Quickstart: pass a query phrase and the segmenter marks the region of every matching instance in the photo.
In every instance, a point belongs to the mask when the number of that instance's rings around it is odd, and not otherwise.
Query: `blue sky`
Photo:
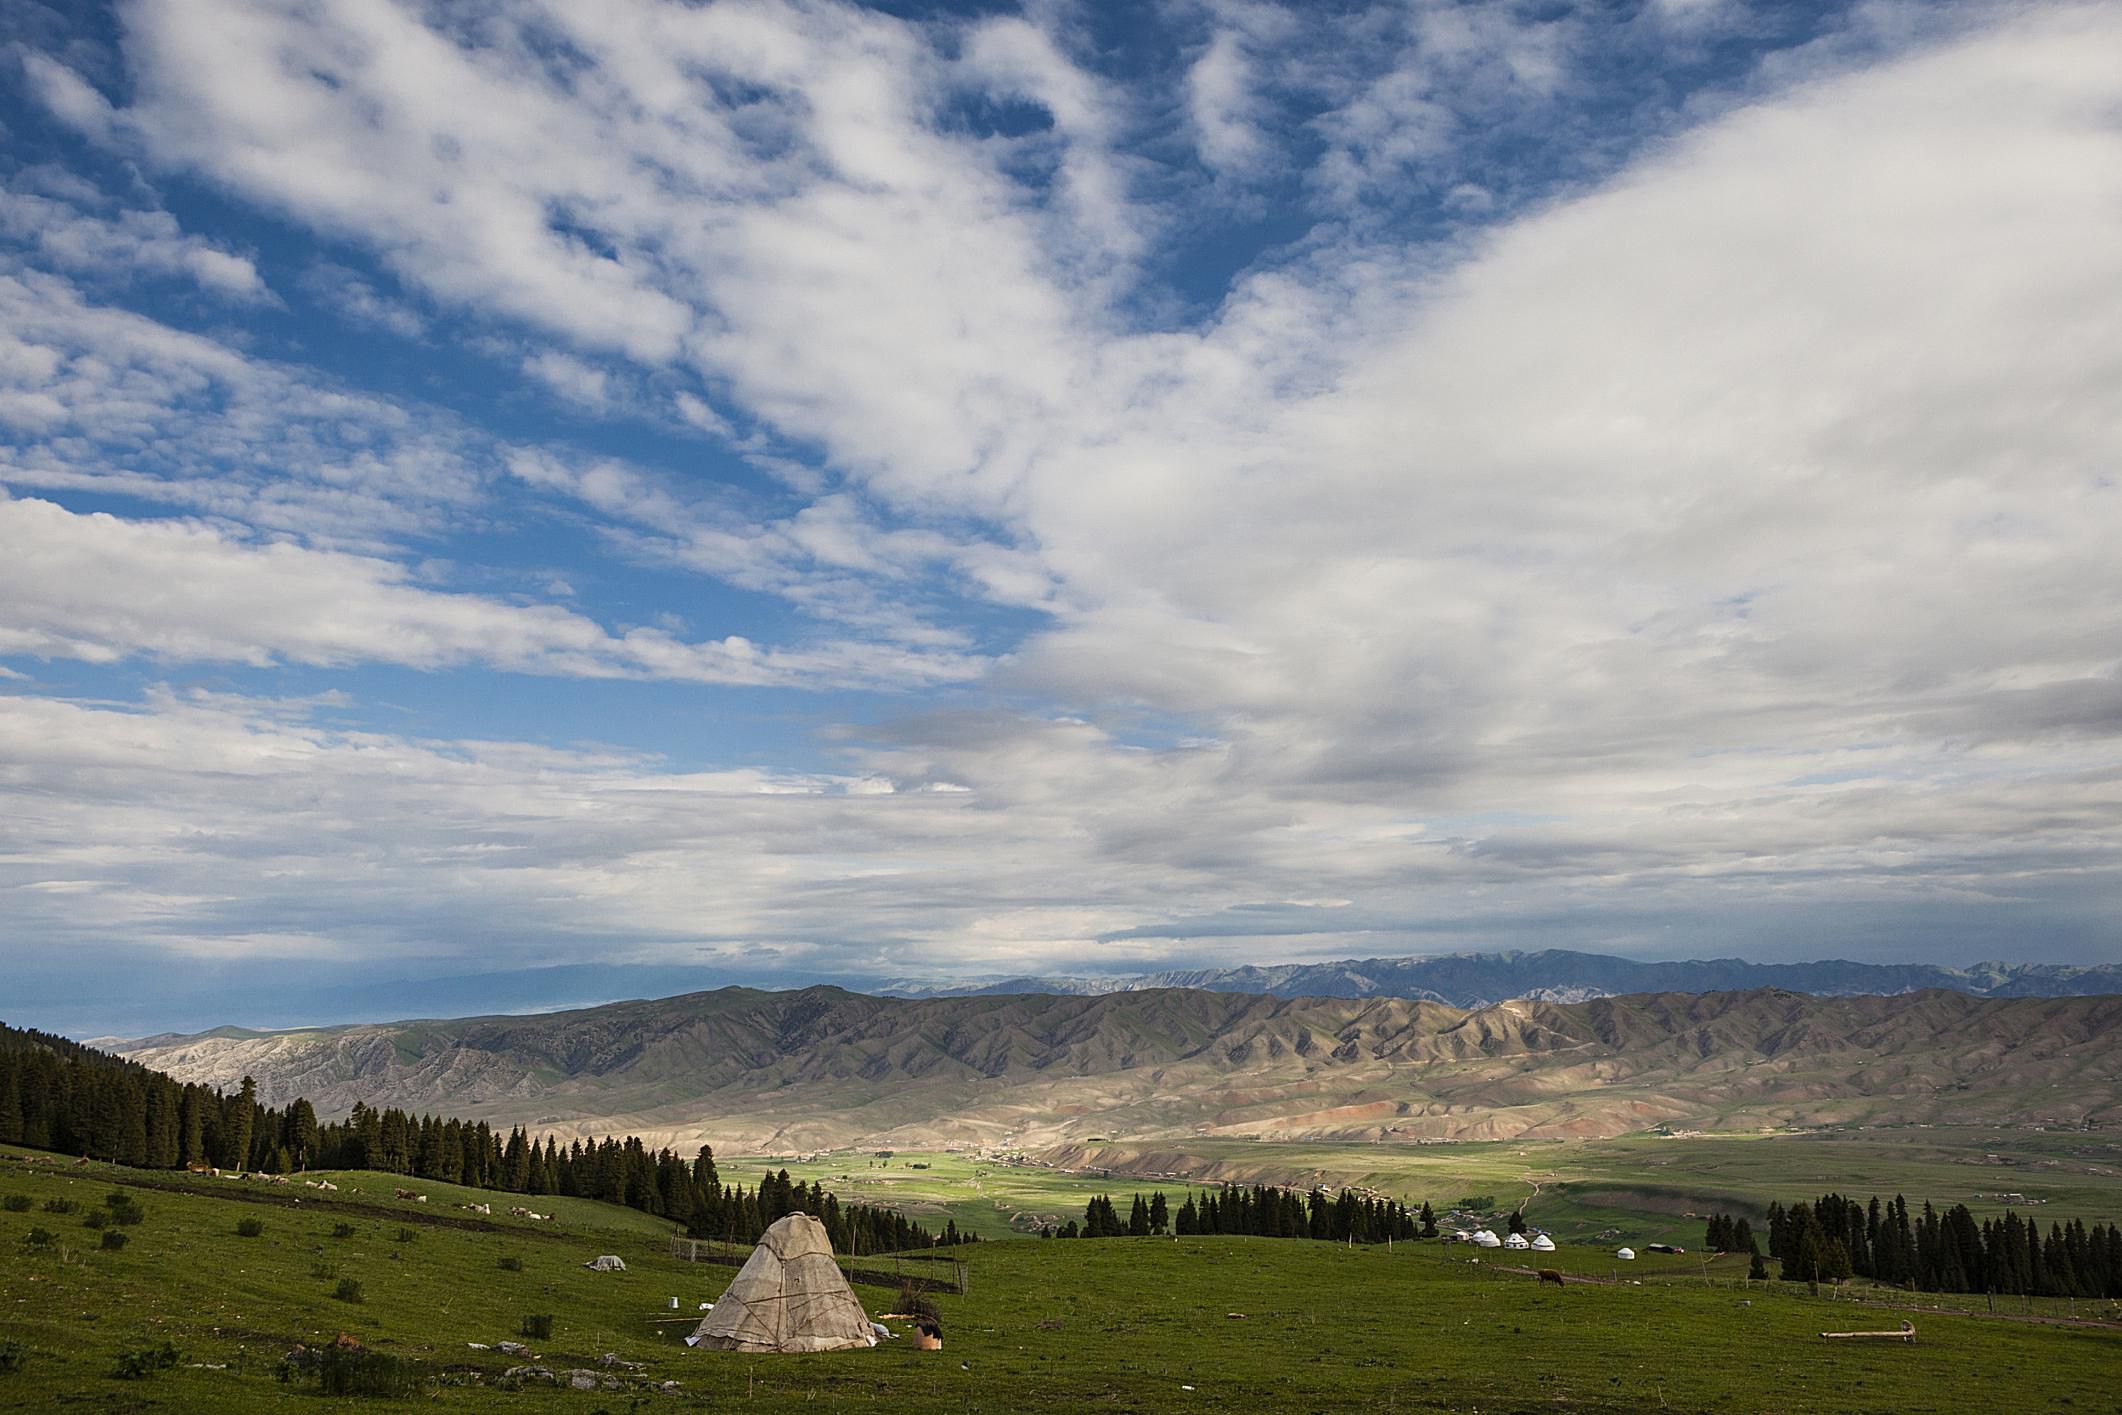
[[[103,10],[23,1],[0,34],[0,958],[23,990],[8,1020],[80,1028],[279,1019],[292,992],[589,963],[762,983],[1094,971],[1547,945],[1646,955],[2112,961],[2122,805],[2114,451],[2122,445],[2122,7],[1904,4],[1158,4],[504,3],[467,7],[164,0]]]

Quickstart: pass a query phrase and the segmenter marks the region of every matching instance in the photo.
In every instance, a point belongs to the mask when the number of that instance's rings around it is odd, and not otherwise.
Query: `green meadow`
[[[724,1174],[750,1184],[774,1168],[870,1202],[891,1204],[938,1227],[947,1219],[986,1238],[1024,1231],[1032,1220],[1079,1218],[1091,1194],[1165,1189],[1176,1200],[1189,1180],[1324,1186],[1360,1185],[1416,1206],[1427,1199],[1442,1213],[1463,1197],[1489,1196],[1498,1210],[1524,1204],[1529,1219],[1566,1243],[1698,1245],[1706,1213],[1725,1210],[1759,1219],[1772,1199],[1786,1204],[1832,1191],[1859,1196],[1906,1194],[1912,1202],[1966,1203],[1979,1219],[1999,1215],[2009,1206],[2040,1221],[2122,1222],[2122,1144],[2109,1134],[1967,1127],[1910,1127],[1753,1135],[1629,1136],[1606,1140],[1396,1145],[1118,1139],[1076,1147],[1077,1172],[981,1160],[969,1153],[838,1151],[800,1161],[764,1156],[724,1158]],[[2008,1203],[1995,1195],[2024,1194],[2026,1202]]]
[[[0,1211],[0,1367],[0,1406],[26,1410],[229,1412],[336,1408],[605,1412],[687,1408],[1008,1411],[1012,1410],[1886,1411],[2122,1410],[2122,1312],[2094,1312],[2118,1325],[2052,1324],[1929,1311],[1944,1298],[1881,1307],[1741,1281],[1735,1264],[1656,1255],[1622,1266],[1601,1248],[1569,1247],[1536,1260],[1585,1279],[1558,1290],[1510,1268],[1532,1256],[1431,1243],[1357,1249],[1305,1241],[1230,1238],[991,1242],[965,1249],[970,1292],[941,1295],[946,1350],[924,1355],[902,1339],[865,1352],[779,1358],[688,1350],[679,1340],[733,1270],[670,1260],[655,1221],[592,1203],[569,1205],[555,1223],[505,1219],[506,1200],[378,1175],[334,1175],[339,1193],[43,1160],[0,1160],[0,1196],[21,1195],[30,1206]],[[275,1376],[286,1351],[344,1333],[373,1349],[418,1361],[426,1386],[412,1399],[329,1398]],[[525,1340],[550,1369],[594,1368],[605,1353],[642,1366],[623,1390],[509,1389],[500,1340]],[[1918,1324],[1916,1344],[1822,1341],[1819,1331],[1893,1327],[1905,1315]],[[122,1187],[143,1214],[121,1230],[87,1228],[84,1216]],[[166,1349],[174,1363],[134,1380],[116,1375],[127,1354]],[[621,1254],[630,1271],[599,1275],[580,1265],[602,1251]],[[873,1316],[889,1311],[892,1290],[856,1287]],[[521,1337],[525,1316],[550,1316],[550,1337]],[[497,1204],[491,1221],[451,1206],[472,1201]],[[425,1205],[388,1197],[400,1186],[429,1194]],[[1049,1179],[1056,1202],[1085,1181]],[[99,1245],[112,1230],[130,1239],[116,1252]],[[24,1240],[41,1227],[54,1241],[32,1249]],[[334,1295],[356,1282],[358,1302]]]

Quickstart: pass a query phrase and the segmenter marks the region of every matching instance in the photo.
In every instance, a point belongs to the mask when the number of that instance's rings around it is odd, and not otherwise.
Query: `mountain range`
[[[230,1087],[248,1073],[268,1103],[305,1095],[327,1115],[361,1102],[436,1111],[570,1136],[635,1132],[654,1142],[770,1153],[875,1144],[912,1148],[967,1142],[1052,1147],[1106,1138],[1240,1137],[1393,1141],[1605,1136],[1656,1127],[1745,1129],[1851,1123],[2101,1124],[2122,1119],[2122,997],[1984,998],[1938,989],[1888,996],[1819,997],[1776,989],[1631,995],[1568,1003],[1519,998],[1472,1009],[1403,998],[1280,997],[1194,988],[902,999],[816,987],[780,993],[735,988],[551,1014],[354,1025],[270,1034],[231,1028],[117,1044],[117,1051],[183,1079]]]
[[[1932,964],[1877,964],[1838,960],[1763,965],[1735,958],[1656,962],[1562,950],[1540,950],[1163,971],[1130,976],[1024,976],[973,984],[898,982],[877,990],[890,996],[923,997],[1026,994],[1095,995],[1114,992],[1182,988],[1291,997],[1399,997],[1476,1008],[1513,998],[1567,1002],[1646,992],[1707,992],[1770,988],[1824,996],[1891,995],[1937,988],[1986,997],[2063,997],[2122,993],[2122,965],[2077,966],[2036,963],[1981,962],[1964,969]]]
[[[1135,975],[1031,976],[879,981],[790,972],[744,973],[693,963],[566,964],[477,973],[381,978],[343,964],[276,970],[253,960],[198,963],[177,975],[159,969],[152,989],[84,992],[69,973],[18,969],[8,980],[5,1000],[13,1019],[83,1039],[139,1036],[162,1031],[198,1032],[229,1021],[274,1028],[388,1021],[414,1016],[462,1016],[578,1009],[626,999],[665,997],[737,984],[782,990],[827,984],[904,998],[1049,993],[1075,996],[1175,986],[1285,996],[1400,996],[1473,1008],[1516,997],[1558,1001],[1656,991],[1700,992],[1771,987],[1822,995],[1891,994],[1938,987],[1979,996],[2070,996],[2122,992],[2122,966],[1981,963],[1963,969],[1927,964],[1868,964],[1841,960],[1761,965],[1732,958],[1650,963],[1591,953],[1547,950],[1165,971]],[[248,1017],[231,1018],[227,999],[237,992],[262,998]],[[113,967],[124,975],[147,967],[121,958]]]

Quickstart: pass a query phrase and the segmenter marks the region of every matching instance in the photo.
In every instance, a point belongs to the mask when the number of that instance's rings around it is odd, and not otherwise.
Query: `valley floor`
[[[2122,1137],[2113,1132],[1912,1126],[1751,1135],[1627,1136],[1607,1140],[1428,1144],[1340,1144],[1118,1138],[1034,1152],[1013,1163],[972,1152],[843,1150],[818,1155],[723,1157],[724,1176],[750,1185],[765,1171],[786,1168],[794,1178],[822,1182],[843,1196],[896,1207],[937,1229],[947,1220],[983,1237],[1000,1237],[1078,1218],[1092,1194],[1166,1191],[1175,1207],[1186,1187],[1228,1182],[1296,1187],[1358,1185],[1416,1207],[1427,1200],[1442,1214],[1464,1197],[1488,1197],[1495,1213],[1524,1203],[1528,1219],[1566,1244],[1701,1244],[1704,1214],[1724,1210],[1760,1219],[1771,1199],[1787,1205],[1832,1191],[1859,1196],[1905,1194],[1914,1205],[1966,1203],[1979,1219],[1999,1215],[2008,1207],[2040,1222],[2122,1223]]]

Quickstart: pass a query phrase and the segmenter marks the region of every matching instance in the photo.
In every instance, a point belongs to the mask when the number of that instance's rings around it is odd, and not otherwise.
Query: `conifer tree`
[[[224,1102],[224,1130],[226,1149],[223,1159],[223,1168],[248,1169],[256,1119],[256,1082],[247,1074],[242,1078],[238,1095]]]

